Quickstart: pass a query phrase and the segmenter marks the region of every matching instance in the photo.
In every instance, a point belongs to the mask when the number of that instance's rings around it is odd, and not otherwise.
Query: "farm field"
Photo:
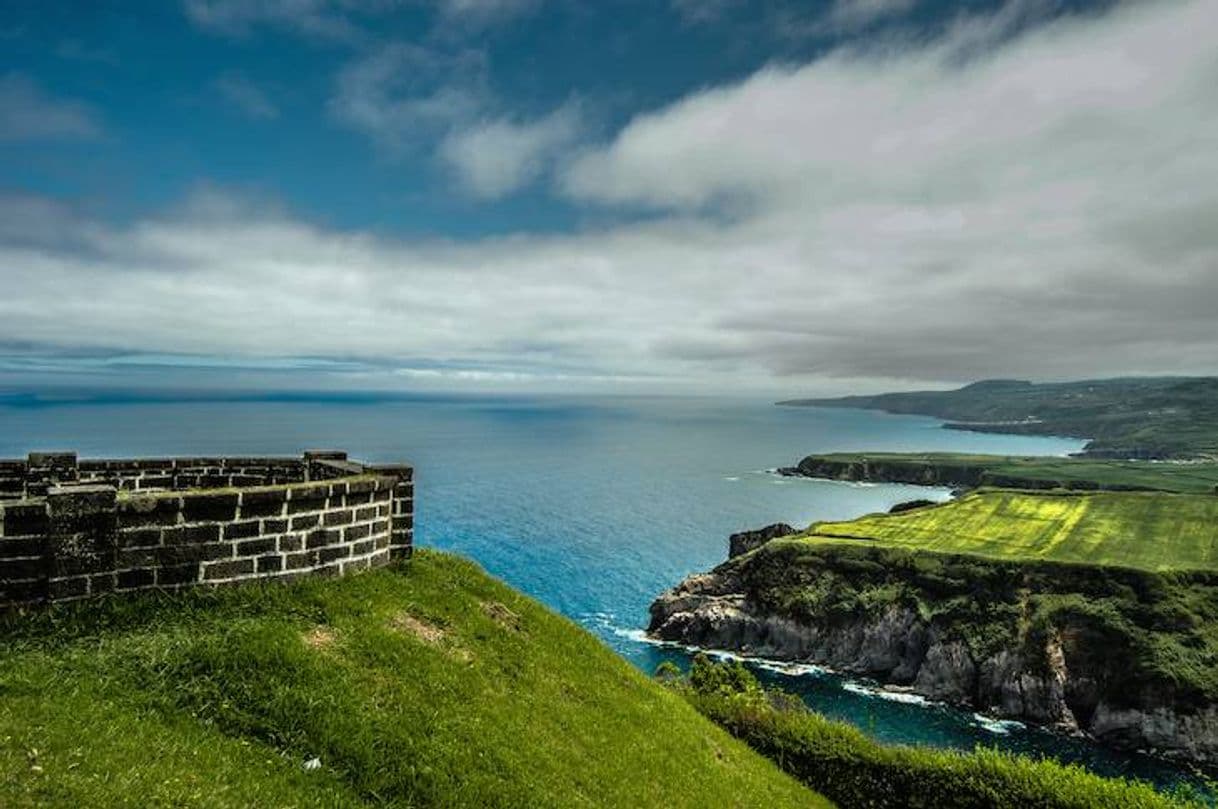
[[[852,521],[815,523],[801,541],[869,540],[906,549],[979,555],[993,558],[1044,560],[1124,566],[1159,572],[1177,570],[1218,569],[1218,496],[1132,492],[1047,493],[1006,490],[979,490],[947,503],[889,515],[869,515]]]

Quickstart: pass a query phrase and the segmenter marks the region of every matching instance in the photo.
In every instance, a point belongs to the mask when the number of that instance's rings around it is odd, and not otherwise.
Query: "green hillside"
[[[815,540],[866,539],[906,549],[971,554],[1003,559],[1028,559],[1115,565],[1158,571],[1218,568],[1218,497],[1207,495],[1108,492],[1059,494],[1003,490],[981,490],[947,503],[889,515],[870,515],[852,521],[814,524],[805,537]]]
[[[455,557],[423,551],[409,565],[347,578],[98,602],[26,616],[8,616],[0,628],[0,806],[72,806],[342,807],[347,806],[825,806],[829,804],[703,718],[677,695],[652,682],[584,631]]]
[[[1040,488],[1039,484],[1065,488],[1124,488],[1196,493],[1212,493],[1218,490],[1218,461],[1162,461],[1108,460],[1044,456],[1009,456],[954,453],[868,453],[835,453],[807,456],[794,470],[811,476],[840,477],[856,480],[941,482],[946,485],[1000,485],[1010,487]]]
[[[876,409],[888,412],[932,416],[950,422],[949,426],[989,432],[1074,436],[1089,439],[1086,452],[1097,457],[1133,457],[1150,458],[1218,456],[1218,378],[1158,378],[1129,378],[1040,384],[1017,380],[985,380],[955,390],[906,392],[836,398],[790,400],[779,404]]]

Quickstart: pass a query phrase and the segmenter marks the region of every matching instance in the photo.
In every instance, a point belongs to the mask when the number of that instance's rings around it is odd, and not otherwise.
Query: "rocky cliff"
[[[820,664],[988,714],[1084,734],[1121,749],[1142,749],[1209,765],[1218,764],[1218,708],[1210,672],[1191,677],[1184,669],[1214,660],[1213,651],[1195,630],[1197,621],[1211,620],[1218,611],[1218,579],[1160,580],[1155,574],[1054,564],[1015,564],[871,547],[861,542],[822,545],[785,540],[770,542],[707,573],[691,576],[653,602],[649,632],[659,639],[771,658]]]

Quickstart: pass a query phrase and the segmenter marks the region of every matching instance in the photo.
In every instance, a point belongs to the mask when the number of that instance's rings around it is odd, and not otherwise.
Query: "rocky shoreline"
[[[692,575],[659,597],[651,606],[650,636],[660,640],[778,660],[822,665],[844,673],[864,676],[905,691],[1003,719],[1013,719],[1087,737],[1114,748],[1145,751],[1207,766],[1218,766],[1218,706],[1175,691],[1170,684],[1138,680],[1122,688],[1119,661],[1104,653],[1107,640],[1085,617],[1062,613],[1044,632],[1020,634],[1019,620],[985,626],[990,632],[1010,630],[1006,642],[982,644],[970,640],[958,621],[920,609],[915,598],[901,597],[868,609],[835,610],[814,621],[794,610],[775,608],[773,594],[759,591],[757,578],[785,568],[785,578],[811,591],[823,590],[837,572],[828,568],[861,564],[860,559],[767,560],[764,546],[790,526],[774,527],[733,537],[733,548],[743,552],[709,573]]]

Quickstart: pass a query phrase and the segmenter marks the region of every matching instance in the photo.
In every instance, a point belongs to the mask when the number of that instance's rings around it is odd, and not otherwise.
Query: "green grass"
[[[108,600],[4,619],[0,631],[0,806],[82,806],[335,807],[344,806],[826,806],[826,802],[699,715],[677,695],[650,681],[586,632],[454,557],[424,551],[408,564],[348,578]],[[321,767],[307,772],[302,763],[318,756]]]
[[[663,680],[705,714],[811,787],[834,799],[843,809],[930,809],[1032,807],[1063,809],[1159,809],[1208,806],[1207,796],[1196,794],[1162,795],[1145,783],[1098,777],[1077,767],[980,748],[970,753],[878,744],[854,728],[808,711],[796,697],[763,689],[746,669],[737,664],[712,664],[700,658],[688,678],[674,679],[670,673]]]
[[[1106,460],[1036,456],[1004,456],[949,453],[836,453],[809,457],[809,461],[820,460],[837,464],[870,464],[882,471],[885,467],[918,468],[930,467],[961,470],[982,480],[1006,479],[1002,485],[1018,485],[1042,481],[1065,487],[1092,484],[1102,487],[1126,487],[1190,493],[1213,493],[1218,490],[1218,461],[1160,461]]]
[[[1041,560],[1124,566],[1152,571],[1218,569],[1218,497],[1202,495],[1102,492],[1082,494],[1052,494],[1004,490],[981,490],[947,503],[889,515],[870,515],[852,521],[815,523],[798,541],[870,540],[890,546],[944,553],[977,555],[1001,559]]]

